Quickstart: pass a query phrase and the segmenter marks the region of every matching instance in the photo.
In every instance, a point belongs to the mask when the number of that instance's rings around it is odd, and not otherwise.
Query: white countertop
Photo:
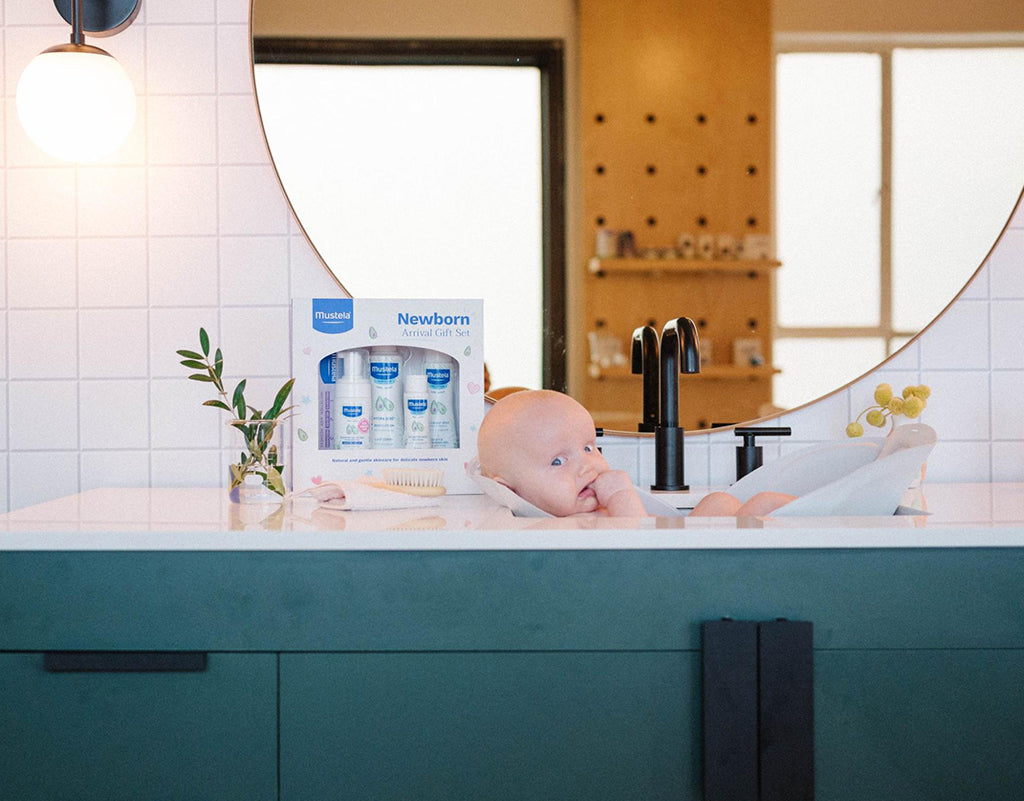
[[[1024,547],[1024,483],[1002,484],[926,484],[910,504],[930,514],[884,517],[800,518],[738,518],[554,519],[516,518],[484,496],[447,496],[436,507],[378,512],[337,512],[320,509],[314,501],[298,500],[271,507],[231,505],[223,489],[97,489],[0,515],[0,550],[503,550],[935,547]]]

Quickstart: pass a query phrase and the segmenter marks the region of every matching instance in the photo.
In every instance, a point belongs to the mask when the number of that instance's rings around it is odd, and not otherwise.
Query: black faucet
[[[637,427],[638,432],[654,433],[657,428],[659,414],[659,383],[658,334],[653,325],[648,324],[635,329],[632,335],[631,364],[631,373],[643,375],[642,404],[642,418]]]
[[[666,322],[662,332],[660,350],[660,418],[655,430],[655,443],[656,453],[654,490],[667,491],[688,490],[684,477],[683,440],[684,429],[679,424],[678,408],[679,398],[678,377],[680,373],[695,374],[701,371],[698,333],[693,321],[686,317],[680,317]]]

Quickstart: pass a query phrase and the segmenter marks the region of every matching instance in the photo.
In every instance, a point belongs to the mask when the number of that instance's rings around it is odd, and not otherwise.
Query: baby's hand
[[[617,470],[609,470],[600,474],[591,485],[596,493],[599,505],[605,509],[610,516],[621,516],[626,517],[645,516],[645,511],[628,475],[625,471]]]

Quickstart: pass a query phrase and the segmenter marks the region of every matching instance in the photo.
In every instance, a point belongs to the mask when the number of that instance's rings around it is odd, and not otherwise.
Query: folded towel
[[[421,497],[356,481],[347,482],[325,482],[287,496],[291,498],[307,495],[319,501],[321,508],[345,511],[372,511],[440,506],[440,497]]]

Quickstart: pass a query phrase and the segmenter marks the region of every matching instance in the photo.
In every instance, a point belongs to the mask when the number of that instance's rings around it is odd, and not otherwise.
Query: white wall
[[[46,158],[25,139],[13,107],[20,72],[34,54],[68,38],[50,0],[3,0],[0,20],[4,92],[1,213],[4,222],[0,290],[0,511],[99,486],[218,485],[224,476],[229,438],[222,418],[199,402],[207,397],[204,386],[186,380],[173,351],[192,345],[202,324],[224,348],[228,373],[254,377],[252,390],[268,394],[289,375],[288,317],[290,297],[338,293],[292,219],[265,149],[252,93],[247,0],[145,0],[138,21],[122,35],[100,42],[125,64],[140,96],[137,127],[123,151],[100,166],[72,167]],[[1016,332],[1024,315],[1024,214],[1017,221],[960,301],[913,345],[882,369],[894,384],[928,382],[935,390],[924,420],[938,429],[941,441],[928,466],[934,480],[1024,480],[1024,346]],[[798,443],[840,436],[849,415],[868,403],[876,375],[817,404],[786,416]],[[687,440],[687,477],[693,483],[728,481],[733,465],[734,436],[726,434]],[[607,446],[612,458],[650,481],[651,461],[629,439]]]

